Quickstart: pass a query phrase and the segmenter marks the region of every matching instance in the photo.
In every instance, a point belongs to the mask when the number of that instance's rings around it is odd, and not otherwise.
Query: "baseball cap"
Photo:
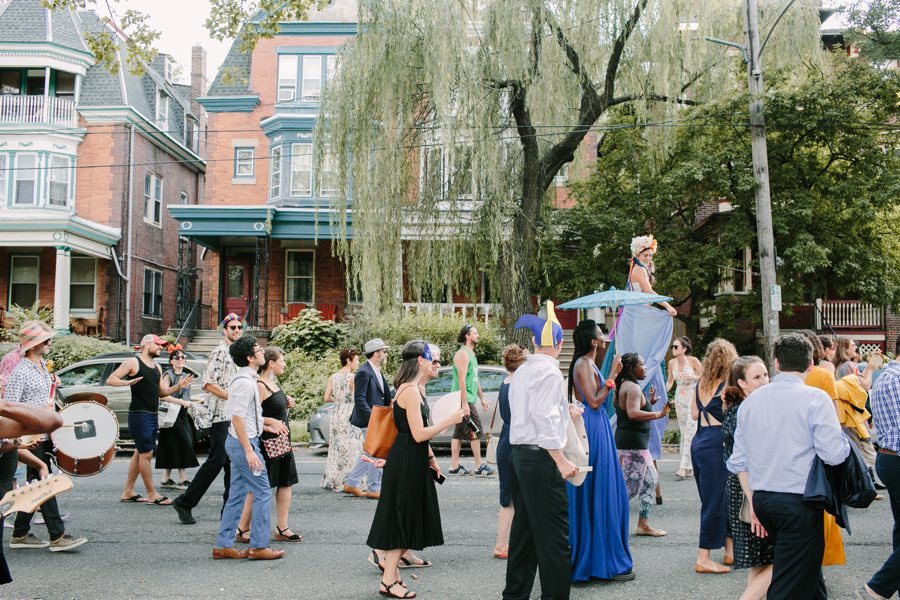
[[[140,344],[143,348],[143,346],[152,342],[165,348],[168,344],[168,341],[162,338],[155,334],[146,334],[141,340]]]

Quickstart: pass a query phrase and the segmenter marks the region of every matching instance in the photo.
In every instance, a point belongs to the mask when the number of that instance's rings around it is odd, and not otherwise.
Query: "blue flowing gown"
[[[569,538],[572,560],[572,580],[576,582],[594,579],[611,579],[615,576],[632,570],[633,564],[628,543],[629,515],[629,501],[607,412],[603,406],[595,410],[585,403],[583,416],[589,447],[589,463],[593,468],[581,486],[567,485],[569,504]]]

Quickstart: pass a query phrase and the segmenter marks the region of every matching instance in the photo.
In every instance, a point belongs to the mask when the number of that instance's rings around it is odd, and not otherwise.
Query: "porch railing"
[[[497,318],[501,311],[500,305],[488,303],[404,303],[403,308],[405,312],[412,312],[430,314],[436,314],[441,317],[458,315],[468,320],[473,321],[483,320],[487,325],[492,317]]]
[[[0,95],[0,124],[23,124],[42,123],[72,127],[77,126],[77,117],[75,109],[75,103],[73,99],[39,95]]]
[[[189,312],[176,337],[176,343],[181,343],[182,338],[186,337],[185,344],[192,341],[197,329],[202,306],[201,300],[197,300],[193,305]]]
[[[816,299],[816,329],[821,330],[829,328],[882,329],[885,322],[884,307],[871,303],[854,300],[828,300]]]

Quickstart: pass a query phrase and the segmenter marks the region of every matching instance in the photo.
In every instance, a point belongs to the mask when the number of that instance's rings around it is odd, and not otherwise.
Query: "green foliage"
[[[542,293],[547,296],[572,297],[611,285],[621,288],[626,284],[630,237],[648,232],[658,237],[655,291],[675,297],[675,305],[692,299],[689,326],[694,333],[703,312],[716,319],[705,337],[721,335],[740,343],[743,351],[753,351],[753,340],[734,340],[737,323],[758,324],[760,298],[757,262],[753,260],[753,289],[749,294],[715,295],[723,278],[743,278],[741,257],[745,247],[757,255],[754,188],[747,117],[748,97],[735,92],[703,108],[685,110],[672,148],[654,163],[654,153],[637,127],[634,112],[621,111],[600,137],[596,169],[586,181],[571,186],[578,203],[573,210],[555,212],[543,243]],[[896,128],[900,74],[878,72],[864,63],[837,57],[825,69],[811,68],[806,73],[770,74],[765,107],[775,240],[779,261],[778,276],[785,305],[811,302],[817,297],[852,295],[879,304],[900,307],[900,211],[895,200],[900,196],[900,158]],[[720,213],[719,200],[727,201],[731,209]]]
[[[663,433],[662,440],[662,444],[669,444],[676,445],[680,444],[680,429],[668,429]]]
[[[55,336],[51,348],[46,358],[53,361],[53,370],[59,370],[72,364],[102,354],[118,352],[127,352],[131,349],[123,345],[99,339],[95,337],[75,335]]]
[[[871,63],[875,64],[900,58],[900,0],[856,0],[843,8],[849,27],[845,34],[847,41],[859,47],[861,56]]]
[[[349,322],[347,342],[349,346],[362,350],[365,341],[377,337],[381,338],[391,347],[385,368],[385,373],[394,373],[399,365],[401,347],[409,340],[422,339],[440,347],[442,364],[451,364],[454,353],[460,348],[456,338],[466,321],[460,317],[441,316],[424,313],[405,312],[398,316],[390,313],[378,316],[358,315]],[[490,326],[480,322],[474,323],[481,337],[474,351],[480,364],[499,364],[503,342],[502,334],[495,320]]]
[[[54,310],[52,305],[44,306],[40,306],[38,300],[30,307],[23,307],[13,304],[6,313],[6,317],[11,325],[13,339],[18,339],[17,334],[18,329],[24,321],[35,320],[40,321],[52,327],[54,322]]]
[[[329,377],[341,368],[337,351],[332,350],[319,354],[312,354],[299,350],[295,350],[286,354],[286,368],[284,374],[280,377],[279,382],[286,394],[294,397],[296,404],[291,411],[291,418],[305,420],[323,403],[326,384]]]
[[[314,308],[303,309],[291,322],[276,327],[272,332],[270,344],[281,348],[287,352],[295,350],[300,350],[315,356],[321,356],[330,350],[336,349],[344,338],[343,326],[332,321],[320,319],[319,311]]]

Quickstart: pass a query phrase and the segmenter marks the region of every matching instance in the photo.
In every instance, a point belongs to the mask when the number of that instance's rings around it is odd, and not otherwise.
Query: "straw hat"
[[[21,348],[23,353],[48,340],[54,336],[55,332],[45,323],[38,321],[29,321],[23,324],[18,334]]]

